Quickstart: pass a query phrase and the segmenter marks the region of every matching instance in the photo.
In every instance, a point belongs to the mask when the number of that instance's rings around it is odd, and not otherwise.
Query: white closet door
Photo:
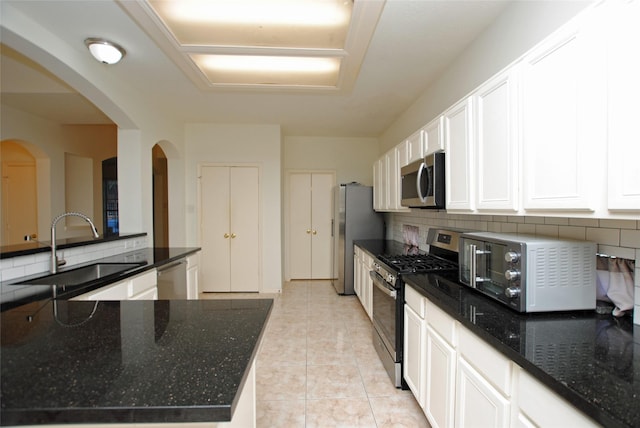
[[[311,175],[308,173],[292,173],[289,178],[289,195],[290,199],[289,216],[289,263],[290,275],[292,279],[308,279],[311,275],[311,239],[312,235],[311,226]]]
[[[311,183],[311,221],[312,225],[311,254],[311,277],[314,279],[327,279],[332,278],[332,257],[333,253],[332,249],[333,245],[332,228],[333,206],[333,191],[334,179],[332,174],[313,173]]]
[[[202,291],[211,292],[219,292],[230,291],[230,273],[229,226],[230,217],[229,206],[229,167],[214,167],[208,166],[201,168],[200,193],[200,203],[201,211],[200,215],[201,239],[201,251],[200,283]]]
[[[230,193],[229,197],[231,214],[229,226],[230,242],[230,292],[250,292],[259,291],[260,242],[259,237],[259,178],[258,167],[230,167]]]

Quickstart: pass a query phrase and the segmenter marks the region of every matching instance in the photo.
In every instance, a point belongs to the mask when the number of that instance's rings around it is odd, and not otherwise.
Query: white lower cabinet
[[[590,419],[576,409],[569,403],[534,378],[516,365],[515,369],[518,373],[518,389],[517,393],[518,401],[518,407],[515,425],[525,427],[533,426],[542,427],[579,427],[583,428],[600,426]]]
[[[143,273],[89,292],[75,297],[69,300],[78,301],[111,300],[157,300],[157,275],[156,268]]]
[[[199,273],[199,252],[191,255],[186,258],[187,266],[187,276],[186,280],[187,286],[187,299],[191,300],[195,300],[199,299],[199,285],[198,281]]]
[[[373,282],[369,274],[372,269],[373,258],[363,250],[357,246],[354,246],[354,291],[368,316],[371,320],[372,316],[372,292]]]
[[[515,363],[484,341],[406,283],[404,313],[404,356],[403,377],[433,427],[476,427],[481,428],[504,427],[596,427],[596,423],[554,392],[535,379]]]
[[[510,418],[510,402],[481,374],[470,365],[464,358],[460,357],[458,361],[456,389],[455,422],[455,427],[480,427],[484,428],[497,427],[508,427]]]
[[[432,427],[449,428],[454,426],[454,413],[457,353],[455,347],[457,340],[457,323],[450,317],[426,299],[427,316],[426,341],[426,365],[425,404],[424,411]]]
[[[426,328],[424,299],[415,291],[409,287],[405,287],[405,294],[404,317],[404,330],[403,345],[404,349],[403,360],[403,375],[406,382],[421,407],[424,408],[425,404],[426,358]]]

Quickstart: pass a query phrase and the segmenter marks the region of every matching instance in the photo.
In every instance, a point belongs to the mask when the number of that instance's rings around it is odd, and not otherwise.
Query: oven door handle
[[[373,284],[386,295],[396,300],[397,294],[396,290],[386,285],[386,283],[380,275],[374,271],[370,271],[370,275],[373,280]]]

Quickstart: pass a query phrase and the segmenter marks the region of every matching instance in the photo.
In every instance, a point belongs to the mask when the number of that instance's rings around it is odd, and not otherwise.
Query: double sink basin
[[[59,273],[44,276],[13,284],[14,285],[48,285],[71,286],[84,284],[116,275],[141,266],[145,263],[96,263],[94,264]]]

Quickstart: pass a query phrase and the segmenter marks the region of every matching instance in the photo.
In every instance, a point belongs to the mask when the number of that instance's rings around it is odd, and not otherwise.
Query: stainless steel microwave
[[[460,282],[520,312],[543,312],[594,309],[596,304],[596,246],[595,242],[564,240],[537,236],[503,233],[481,232],[468,232],[460,235],[459,246],[460,261],[459,266]]]
[[[444,171],[445,165],[444,158],[445,154],[441,152],[428,155],[421,159],[401,168],[401,205],[407,207],[445,209],[445,175]]]

